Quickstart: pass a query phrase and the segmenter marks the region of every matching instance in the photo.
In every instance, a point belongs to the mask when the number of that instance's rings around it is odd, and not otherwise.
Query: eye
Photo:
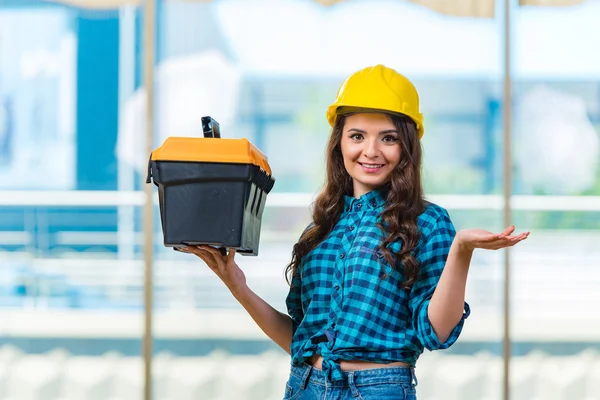
[[[387,143],[394,143],[398,141],[398,138],[396,136],[390,135],[385,135],[382,140]]]
[[[362,140],[363,138],[363,134],[359,133],[353,133],[349,135],[349,137],[350,139],[355,141]]]

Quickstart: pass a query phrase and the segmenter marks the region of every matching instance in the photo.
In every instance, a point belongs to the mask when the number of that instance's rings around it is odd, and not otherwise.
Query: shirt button
[[[345,257],[345,253],[342,253],[339,255],[340,259],[344,259]]]
[[[340,287],[340,285],[336,284],[334,287],[335,290],[338,291],[339,291]]]
[[[350,227],[349,225],[347,229],[350,231],[353,231],[355,228],[352,224]]]

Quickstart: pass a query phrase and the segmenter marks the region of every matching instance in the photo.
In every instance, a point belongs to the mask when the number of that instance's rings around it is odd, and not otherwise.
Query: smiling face
[[[389,117],[382,113],[360,113],[347,116],[342,131],[340,146],[345,169],[352,179],[353,187],[353,196],[357,198],[364,194],[376,189],[389,182],[392,172],[400,162],[401,151],[399,133]]]

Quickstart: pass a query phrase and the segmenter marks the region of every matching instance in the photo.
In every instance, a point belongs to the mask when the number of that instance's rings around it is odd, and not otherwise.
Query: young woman
[[[327,176],[325,186],[314,203],[313,220],[293,248],[292,259],[286,271],[291,285],[286,301],[288,314],[278,312],[249,289],[243,273],[234,260],[234,250],[223,256],[211,246],[190,247],[185,250],[198,256],[215,272],[263,331],[277,344],[291,355],[291,371],[283,399],[392,399],[416,400],[414,367],[419,356],[425,350],[446,349],[455,342],[470,311],[465,299],[466,280],[473,251],[477,248],[495,250],[514,245],[528,237],[528,232],[514,236],[514,225],[497,234],[479,229],[455,230],[446,209],[424,200],[421,178],[422,156],[420,140],[424,132],[417,91],[409,80],[394,70],[378,64],[354,73],[345,81],[327,112],[327,117],[332,129],[327,149]]]

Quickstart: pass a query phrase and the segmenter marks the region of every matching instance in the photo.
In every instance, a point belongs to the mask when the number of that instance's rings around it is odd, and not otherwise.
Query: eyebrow
[[[398,134],[398,131],[395,129],[388,129],[379,132],[380,135],[383,134],[395,133]],[[367,134],[367,132],[363,130],[356,128],[351,128],[346,132],[355,132],[363,134]]]

